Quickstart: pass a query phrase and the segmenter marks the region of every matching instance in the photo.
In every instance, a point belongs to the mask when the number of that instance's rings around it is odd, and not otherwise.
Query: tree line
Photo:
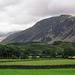
[[[8,45],[0,45],[0,58],[3,59],[29,59],[29,57],[30,55],[32,59],[38,58],[36,57],[39,56],[39,58],[54,58],[59,57],[64,58],[68,58],[68,56],[75,56],[75,50],[72,46],[70,47],[66,47],[62,49],[64,50],[61,50],[62,48],[55,46],[61,43],[59,42],[55,42],[54,41],[53,46],[49,46],[48,44],[48,48],[50,48],[46,50],[44,49],[40,50],[40,47],[39,50],[34,49],[30,48],[24,49],[18,47],[20,46]]]

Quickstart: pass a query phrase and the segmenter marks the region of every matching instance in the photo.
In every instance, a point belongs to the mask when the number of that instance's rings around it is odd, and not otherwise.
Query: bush
[[[66,55],[65,58],[68,58],[68,55]]]
[[[33,54],[32,59],[36,59],[37,58],[35,54],[34,56]]]
[[[64,41],[55,41],[54,40],[53,45],[57,45],[63,42]]]
[[[13,55],[12,54],[12,59],[17,59],[17,57]]]

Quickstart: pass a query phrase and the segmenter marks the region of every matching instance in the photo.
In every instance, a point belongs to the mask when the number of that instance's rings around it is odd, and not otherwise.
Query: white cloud
[[[0,0],[0,8],[2,8],[6,7],[10,5],[15,5],[21,2],[23,0]]]
[[[75,12],[74,8],[75,10],[75,1],[73,0],[60,0],[62,1],[58,0],[52,0],[54,1],[50,4],[49,5],[48,7],[50,12],[50,15],[54,15],[65,14],[72,14],[70,13],[74,14]]]
[[[0,0],[0,32],[7,32],[17,30],[22,30],[32,26],[33,24],[34,26],[34,23],[43,18],[56,15],[65,14],[74,14],[75,12],[75,0]]]
[[[10,30],[11,32],[14,31],[21,30],[25,30],[25,28],[29,28],[30,26],[30,24],[24,25],[25,24],[20,25],[16,24],[11,24],[10,26],[10,23],[4,22],[0,22],[0,27],[1,25],[0,29],[1,31],[0,34],[1,32],[5,33],[3,32],[8,33]]]

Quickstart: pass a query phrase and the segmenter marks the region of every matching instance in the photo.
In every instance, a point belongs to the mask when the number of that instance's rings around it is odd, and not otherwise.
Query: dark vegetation
[[[0,45],[0,58],[5,59],[31,59],[29,58],[34,59],[38,58],[36,59],[41,58],[73,58],[71,57],[75,56],[75,43],[71,42],[56,41],[51,44],[37,42],[33,42],[19,43],[12,43],[8,44]]]
[[[75,68],[75,65],[37,65],[39,66],[35,65],[36,66],[32,65],[0,65],[0,69],[51,69],[64,68]]]

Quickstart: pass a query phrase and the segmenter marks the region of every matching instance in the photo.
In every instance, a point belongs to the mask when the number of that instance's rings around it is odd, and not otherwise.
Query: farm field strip
[[[75,60],[67,59],[59,59],[55,60],[39,60],[27,61],[20,61],[22,60],[15,62],[0,62],[0,65],[62,65],[75,64]]]
[[[34,70],[36,69],[31,70],[23,69],[0,69],[0,74],[3,75],[64,75],[62,74],[67,75],[75,75],[75,69],[71,69],[73,68],[69,69],[38,69]]]
[[[10,61],[10,62],[19,62],[19,61],[34,61],[35,60],[35,61],[38,61],[38,60],[58,60],[56,57],[55,59],[54,58],[52,59],[52,58],[44,58],[44,59],[0,59],[0,62],[9,62]],[[65,60],[65,59],[61,59],[60,57],[59,60]],[[67,59],[66,60],[67,60]]]

